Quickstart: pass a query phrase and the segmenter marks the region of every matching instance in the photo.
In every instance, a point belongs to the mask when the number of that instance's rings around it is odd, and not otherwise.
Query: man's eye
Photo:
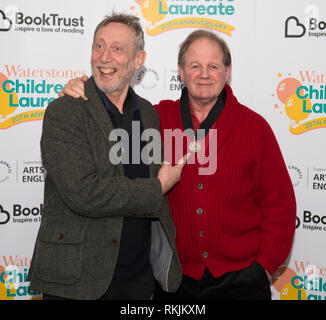
[[[118,53],[122,52],[122,47],[120,47],[116,46],[112,48],[114,52]]]

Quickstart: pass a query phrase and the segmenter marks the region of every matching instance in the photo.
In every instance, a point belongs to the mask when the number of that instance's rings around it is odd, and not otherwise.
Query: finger
[[[83,82],[87,82],[89,78],[87,75],[83,75],[81,78],[81,79]]]
[[[64,88],[68,88],[76,91],[76,93],[83,94],[84,88],[84,82],[80,79],[82,78],[77,78],[69,81]]]
[[[182,167],[186,164],[189,159],[191,155],[191,153],[188,153],[186,154],[178,161],[177,165],[181,166]]]
[[[83,94],[82,93],[81,98],[84,99],[86,101],[89,99]]]
[[[58,96],[59,94],[59,97],[62,97],[66,95],[69,95],[74,97],[77,98],[80,96],[73,91],[66,87],[65,87],[59,92]]]
[[[75,98],[79,98],[81,96],[76,90],[72,90],[68,88],[70,87],[64,87],[62,91],[61,92],[63,97],[63,95],[67,95],[71,96]]]
[[[66,85],[63,89],[63,92],[76,98],[78,98],[80,97],[85,100],[89,100],[88,99],[85,95],[84,88],[84,82],[82,81],[86,80],[87,82],[88,77],[86,76],[81,77],[83,78],[79,78],[71,79]]]

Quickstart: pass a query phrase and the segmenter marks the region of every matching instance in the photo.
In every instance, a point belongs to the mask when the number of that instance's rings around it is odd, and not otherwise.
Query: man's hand
[[[84,83],[89,80],[88,76],[84,75],[84,76],[77,78],[71,79],[64,87],[59,93],[59,96],[62,97],[65,95],[69,95],[75,98],[79,98],[80,97],[84,99],[84,100],[88,100],[89,99],[85,96],[84,87]]]
[[[158,179],[160,180],[162,187],[162,195],[166,194],[176,183],[180,181],[181,177],[182,170],[188,159],[189,159],[190,155],[188,152],[187,154],[183,156],[175,166],[173,166],[169,163],[167,162],[163,162],[161,166],[161,168],[158,173]]]

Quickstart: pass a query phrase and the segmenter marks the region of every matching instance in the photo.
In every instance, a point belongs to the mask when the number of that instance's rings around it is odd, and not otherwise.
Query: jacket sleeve
[[[259,252],[256,260],[272,275],[276,270],[287,258],[291,250],[293,238],[295,230],[296,212],[296,201],[292,183],[290,178],[278,144],[273,132],[268,123],[264,119],[263,123],[264,127],[261,144],[261,156],[254,174],[255,190],[255,197],[261,212],[262,221],[261,228],[261,242]]]
[[[100,173],[96,166],[97,159],[88,138],[83,131],[83,121],[80,110],[81,106],[74,102],[66,103],[71,100],[62,98],[54,101],[49,105],[45,113],[43,124],[43,131],[41,141],[41,150],[43,163],[48,175],[55,187],[65,205],[76,214],[91,217],[119,216],[158,217],[163,200],[160,181],[156,178],[138,179],[131,180],[124,176],[117,176],[113,174],[117,167],[107,166]]]

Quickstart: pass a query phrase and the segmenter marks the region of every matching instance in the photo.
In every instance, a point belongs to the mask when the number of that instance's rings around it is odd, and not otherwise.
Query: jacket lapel
[[[109,138],[110,132],[115,129],[111,120],[95,87],[93,77],[91,77],[85,85],[85,94],[88,98],[88,101],[85,102],[87,109],[102,133],[105,140],[109,145],[111,149],[111,147],[116,144],[116,141],[110,141]],[[139,104],[139,108],[140,116],[143,127],[144,130],[154,127],[152,116],[152,114],[146,111],[146,109],[138,99]],[[149,172],[151,177],[157,176],[160,166],[160,164],[151,163],[149,166]],[[121,174],[123,174],[123,168],[122,164],[118,166]]]
[[[143,130],[150,129],[157,129],[159,132],[159,128],[155,128],[154,121],[153,123],[152,113],[147,112],[145,107],[142,104],[140,100],[138,100],[139,104],[139,109],[140,117],[143,128]],[[161,166],[161,164],[158,164],[153,163],[149,164],[149,169],[150,177],[156,177]],[[149,143],[153,140],[151,140],[146,143],[147,144]],[[161,152],[163,152],[163,148],[161,148]]]
[[[85,104],[89,112],[97,125],[103,134],[104,138],[108,144],[113,145],[115,144],[115,141],[110,141],[109,136],[110,132],[114,129],[114,127],[101,99],[96,90],[93,77],[91,77],[85,85],[85,94],[88,98]]]
[[[118,141],[110,141],[109,137],[114,127],[111,120],[95,87],[94,80],[92,76],[85,84],[85,94],[88,99],[85,103],[85,105],[91,116],[102,133],[104,139],[108,144],[110,148],[114,146]],[[121,163],[118,166],[121,175],[123,173],[123,167]]]

